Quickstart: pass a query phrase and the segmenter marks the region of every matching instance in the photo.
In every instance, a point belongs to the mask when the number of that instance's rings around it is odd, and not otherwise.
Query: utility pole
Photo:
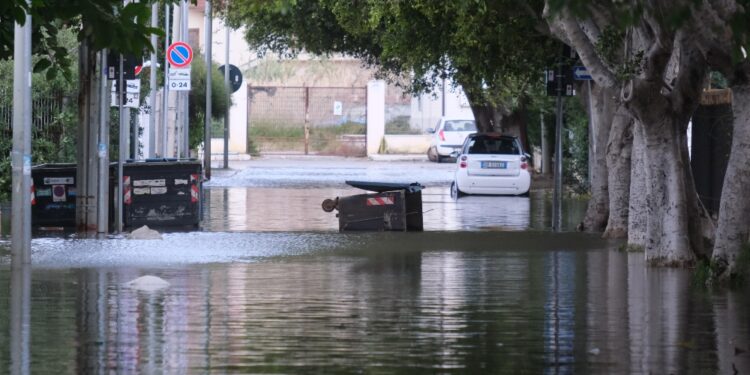
[[[150,85],[149,104],[149,144],[147,157],[152,158],[156,155],[155,149],[156,145],[156,103],[157,89],[156,85],[157,75],[157,44],[158,40],[156,34],[151,34],[150,41],[154,49],[150,55],[150,74],[149,81]],[[158,28],[158,5],[156,2],[152,4],[151,11],[151,28]]]
[[[544,120],[544,113],[540,114],[541,133],[541,172],[543,176],[547,176],[549,172],[549,166],[548,162],[550,158],[549,157],[549,153],[547,141],[547,127]]]
[[[566,65],[562,58],[558,64],[556,75],[557,75],[556,117],[555,142],[554,185],[553,196],[553,216],[552,229],[556,232],[560,232],[562,228],[562,163],[563,159],[562,154],[562,137],[563,115],[563,103],[562,99],[563,93],[563,84],[564,76],[563,69]]]
[[[183,98],[183,117],[182,115],[183,123],[182,127],[183,129],[183,158],[190,158],[189,129],[189,91],[182,92]],[[181,40],[185,42],[189,42],[189,37],[188,32],[189,28],[188,21],[188,4],[186,0],[181,0],[181,8],[182,12],[181,17],[181,23],[182,27],[181,32]]]
[[[97,234],[108,233],[109,209],[109,117],[108,101],[109,89],[109,83],[107,71],[107,50],[105,49],[100,52],[101,57],[100,86],[100,111],[98,153],[99,162],[97,187],[98,191],[97,198]]]
[[[211,0],[206,0],[205,5],[205,29],[206,71],[206,95],[205,118],[204,141],[204,175],[206,180],[210,180],[211,176],[211,142],[212,98],[212,44],[212,17]]]
[[[13,127],[13,141],[11,157],[12,181],[11,254],[10,321],[10,374],[30,374],[31,258],[31,127],[32,122],[31,89],[31,17],[27,10],[23,25],[16,22],[14,29]],[[25,2],[30,9],[30,0]]]
[[[164,78],[163,99],[162,104],[161,145],[160,149],[162,158],[166,158],[167,150],[168,116],[169,108],[168,104],[169,94],[169,65],[166,52],[169,46],[170,28],[170,13],[169,11],[170,5],[165,3],[165,24],[164,31],[165,29],[164,60]]]
[[[12,208],[11,231],[11,252],[13,264],[30,264],[31,220],[31,115],[31,16],[27,12],[23,26],[16,22],[14,32],[14,76],[13,109],[13,142],[11,159],[12,173]],[[32,6],[27,1],[28,7]]]
[[[174,125],[174,142],[176,146],[174,157],[179,158],[183,155],[183,143],[184,139],[183,134],[183,106],[184,104],[182,99],[184,94],[181,90],[174,93],[175,120]],[[173,31],[173,40],[178,41],[183,41],[183,37],[182,33],[184,20],[182,16],[181,2],[173,4],[173,23],[172,27]]]
[[[231,98],[232,89],[230,85],[229,73],[230,69],[229,57],[230,53],[230,30],[225,20],[225,54],[224,77],[224,81],[228,99]],[[226,107],[224,119],[224,140],[223,151],[224,155],[223,168],[228,169],[228,149],[230,112],[230,107],[228,104]]]
[[[123,55],[120,53],[119,60],[119,75],[118,79],[119,85],[119,89],[117,93],[118,97],[119,117],[119,153],[117,167],[118,172],[117,177],[116,214],[115,220],[117,233],[121,233],[123,229],[123,164],[127,150],[126,140],[127,134],[127,128],[124,116],[125,112],[123,100],[123,94],[125,91],[125,85],[123,75],[124,66],[123,65]]]

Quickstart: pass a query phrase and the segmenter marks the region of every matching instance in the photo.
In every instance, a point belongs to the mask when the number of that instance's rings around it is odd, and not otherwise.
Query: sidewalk
[[[233,162],[236,161],[247,161],[259,158],[280,159],[303,158],[314,158],[323,159],[327,158],[332,159],[343,158],[379,161],[422,161],[427,162],[429,160],[426,154],[376,154],[365,157],[358,157],[331,155],[320,155],[312,154],[308,155],[300,154],[265,154],[258,157],[254,157],[248,154],[238,153],[228,153],[228,160]],[[221,162],[225,159],[223,153],[212,153],[211,158],[212,162]],[[199,153],[197,159],[203,160],[203,154]]]
[[[372,161],[420,161],[429,162],[428,158],[426,154],[375,154],[368,157]]]

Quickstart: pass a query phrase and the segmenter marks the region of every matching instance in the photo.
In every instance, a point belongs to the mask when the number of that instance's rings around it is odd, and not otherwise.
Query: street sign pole
[[[164,66],[164,82],[162,106],[161,142],[160,153],[162,158],[167,158],[167,130],[169,106],[168,105],[170,83],[169,82],[169,74],[168,53],[166,52],[170,44],[169,41],[170,19],[169,4],[165,4],[165,42],[164,47],[165,51]]]
[[[11,156],[12,182],[11,254],[13,264],[30,264],[31,220],[31,110],[31,17],[27,12],[24,24],[15,23],[14,48],[13,130],[13,143]]]
[[[228,98],[231,98],[232,89],[230,85],[229,75],[230,73],[229,52],[230,34],[230,30],[225,20],[225,56],[224,77],[224,81]],[[224,144],[223,149],[224,153],[223,164],[223,169],[228,169],[228,149],[230,112],[230,107],[228,104],[225,111],[224,126]]]
[[[205,22],[206,74],[206,95],[205,118],[204,141],[204,175],[206,180],[210,180],[211,176],[211,136],[212,104],[211,100],[212,96],[211,92],[212,86],[211,74],[212,70],[212,10],[211,8],[212,4],[211,0],[207,0],[205,4]]]
[[[189,92],[184,92],[183,95],[183,133],[183,158],[190,158],[189,131]],[[181,0],[182,18],[182,41],[188,41],[188,32],[189,28],[188,23],[189,22],[188,15],[188,5],[186,0]]]
[[[99,160],[98,169],[98,176],[97,187],[98,191],[97,198],[97,234],[108,233],[109,217],[109,144],[109,111],[108,107],[109,83],[107,71],[107,49],[101,51],[101,68],[100,109],[99,138],[97,154]]]
[[[150,108],[149,113],[149,140],[147,157],[151,158],[155,156],[156,139],[156,103],[157,89],[156,85],[157,75],[157,44],[158,40],[156,34],[151,34],[151,43],[154,49],[150,56],[150,60],[151,64],[150,68],[149,85],[150,88],[149,103]],[[158,10],[159,8],[156,2],[152,4],[151,27],[154,28],[158,28]]]
[[[123,163],[127,150],[127,146],[125,141],[127,136],[127,130],[124,119],[124,111],[123,94],[125,91],[125,83],[123,75],[124,68],[123,63],[123,56],[120,54],[119,63],[118,91],[119,127],[118,157],[117,170],[118,170],[117,179],[116,209],[115,218],[116,229],[117,233],[121,233],[123,229]]]
[[[561,60],[558,65],[557,70],[556,124],[555,135],[555,148],[554,179],[553,202],[553,217],[552,230],[560,233],[562,225],[562,164],[563,163],[562,148],[563,105],[562,99],[563,93],[563,88],[564,74],[563,69],[566,64]]]

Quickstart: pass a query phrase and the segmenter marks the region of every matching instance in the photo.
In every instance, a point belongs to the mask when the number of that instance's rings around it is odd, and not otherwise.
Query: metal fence
[[[59,140],[65,130],[62,125],[61,117],[66,109],[70,109],[74,110],[76,103],[72,98],[60,92],[50,94],[44,95],[35,95],[32,99],[32,127],[35,137],[42,137],[54,142]],[[9,136],[12,132],[13,116],[12,93],[2,89],[0,92],[0,97],[7,99],[0,102],[0,130],[4,136]]]
[[[251,86],[248,89],[248,142],[261,153],[289,153],[355,155],[365,155],[367,92],[366,87],[285,87]]]

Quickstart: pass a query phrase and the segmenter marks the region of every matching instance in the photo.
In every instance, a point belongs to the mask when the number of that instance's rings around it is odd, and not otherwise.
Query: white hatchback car
[[[429,160],[440,162],[450,157],[451,153],[460,150],[467,136],[472,133],[476,132],[476,124],[473,119],[459,118],[454,118],[442,117],[438,123],[436,129],[428,129],[427,132],[435,134],[432,138],[430,147],[427,152]]]
[[[457,160],[457,167],[454,180],[451,187],[451,196],[457,197],[467,194],[498,195],[525,195],[529,193],[531,179],[528,162],[530,157],[523,151],[520,141],[515,137],[502,135],[495,133],[483,133],[481,134],[472,134],[468,136],[460,152],[453,153]]]

